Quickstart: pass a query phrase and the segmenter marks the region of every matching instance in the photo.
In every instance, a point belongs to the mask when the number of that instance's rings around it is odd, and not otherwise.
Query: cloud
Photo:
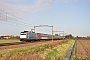
[[[14,1],[18,2],[22,1],[20,0],[11,0],[13,1],[9,0],[1,0],[0,3],[0,10],[3,10],[9,12],[26,12],[33,13],[42,11],[48,8],[50,2],[52,2],[52,0],[35,0],[33,5],[16,5],[8,3],[10,2],[16,2]],[[25,0],[22,0],[23,1]],[[29,0],[27,0],[27,1],[28,1]]]
[[[34,0],[34,3],[31,5],[23,4],[25,5],[19,5],[21,4],[15,5],[15,2],[22,2],[27,1],[28,2],[30,0],[0,0],[0,10],[2,10],[6,11],[10,13],[22,12],[27,13],[32,13],[41,12],[45,10],[50,7],[50,3],[54,1],[54,2],[57,1],[62,1],[66,2],[69,1],[73,1],[71,0]],[[11,5],[11,3],[12,3],[12,4]],[[14,4],[13,5],[13,3],[14,3]]]
[[[9,2],[17,2],[26,1],[24,0],[0,0],[0,1]]]

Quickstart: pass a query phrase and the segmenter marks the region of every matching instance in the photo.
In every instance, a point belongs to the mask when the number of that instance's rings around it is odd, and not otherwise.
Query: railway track
[[[14,45],[25,44],[30,43],[28,42],[15,42],[11,43],[2,43],[1,42],[0,47],[3,46],[7,46]]]
[[[6,46],[15,45],[26,44],[34,43],[41,42],[45,42],[43,41],[33,41],[29,42],[18,42],[6,43],[2,43],[1,42],[0,47],[2,46]]]
[[[14,48],[18,48],[28,46],[36,45],[37,44],[41,44],[51,42],[53,41],[49,40],[47,41],[41,41],[29,42],[20,42],[8,43],[4,43],[0,44],[0,50],[10,49]],[[57,41],[59,40],[55,40],[53,42]]]
[[[46,40],[40,40],[42,41],[37,41],[25,42],[18,42],[6,43],[2,43],[1,42],[0,47],[2,46],[6,46],[15,45],[26,44],[32,43],[43,42],[50,41],[52,40],[48,40],[44,41]],[[58,40],[53,40],[56,41]]]

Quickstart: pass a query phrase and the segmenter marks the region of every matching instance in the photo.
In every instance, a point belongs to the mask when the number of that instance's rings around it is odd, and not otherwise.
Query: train
[[[52,40],[52,35],[48,34],[38,33],[36,33],[32,31],[24,31],[20,32],[20,41],[25,41],[26,42],[30,41],[34,41],[47,40]],[[53,35],[53,40],[60,40],[64,38],[63,36],[55,35]]]

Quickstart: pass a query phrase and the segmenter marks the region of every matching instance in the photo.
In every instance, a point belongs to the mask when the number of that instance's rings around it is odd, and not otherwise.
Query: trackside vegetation
[[[40,44],[32,46],[23,47],[21,48],[17,48],[5,50],[0,51],[0,60],[57,60],[64,59],[64,57],[67,51],[71,45],[74,41],[75,40],[64,40],[60,41],[62,40],[59,41],[50,43]]]
[[[72,44],[74,41],[75,40],[71,40],[71,41],[66,42],[61,45],[56,46],[58,47],[53,48],[51,52],[49,52],[46,56],[46,60],[64,60],[64,55],[65,57],[66,52]]]

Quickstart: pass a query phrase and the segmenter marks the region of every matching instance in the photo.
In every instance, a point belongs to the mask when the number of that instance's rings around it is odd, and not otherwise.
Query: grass
[[[51,49],[53,50],[46,55],[46,59],[44,60],[64,60],[64,56],[66,53],[66,52],[71,45],[74,41],[75,40],[71,40],[71,41],[66,42],[61,45],[58,45],[55,49]]]
[[[0,44],[3,43],[7,43],[16,42],[20,42],[20,40],[18,39],[0,39]]]
[[[0,51],[0,60],[23,60],[21,59],[26,60],[50,60],[54,59],[52,60],[60,59],[60,57],[63,57],[69,47],[73,41],[74,40],[65,40],[63,41],[59,41],[52,43],[39,44],[37,45],[24,47],[22,48],[18,48],[6,50]]]

